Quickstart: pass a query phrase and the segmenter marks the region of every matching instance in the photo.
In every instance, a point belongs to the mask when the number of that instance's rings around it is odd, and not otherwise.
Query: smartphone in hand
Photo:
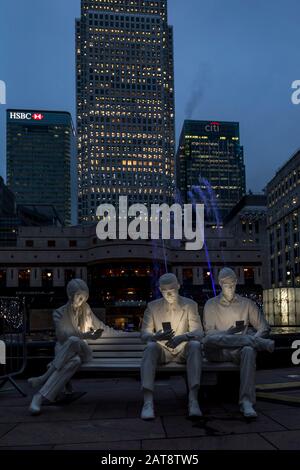
[[[166,331],[170,331],[172,329],[171,326],[171,322],[162,322],[163,331],[166,332]]]
[[[240,320],[242,321],[236,321],[236,328],[238,332],[244,331],[243,330],[245,326],[245,324],[244,320]]]
[[[105,330],[100,328],[98,329],[93,331],[93,334],[96,335],[97,335],[103,332]]]

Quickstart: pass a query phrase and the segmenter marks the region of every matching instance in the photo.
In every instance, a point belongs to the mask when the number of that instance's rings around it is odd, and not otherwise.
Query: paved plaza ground
[[[184,379],[180,376],[157,380],[156,393],[156,411],[157,417],[154,421],[144,422],[139,419],[141,404],[140,382],[134,378],[80,378],[72,381],[76,391],[86,392],[80,399],[63,406],[44,406],[42,415],[35,417],[28,415],[28,407],[32,393],[24,380],[17,381],[29,394],[24,399],[15,391],[1,391],[0,396],[0,450],[13,449],[126,450],[144,449],[149,450],[245,450],[300,449],[300,406],[258,400],[256,408],[259,414],[257,421],[247,422],[239,412],[237,404],[223,402],[217,398],[207,397],[200,402],[205,417],[198,421],[190,421],[186,414],[186,391]],[[283,383],[300,381],[300,367],[283,369],[257,371],[257,384]],[[278,392],[285,396],[300,397],[300,389]]]

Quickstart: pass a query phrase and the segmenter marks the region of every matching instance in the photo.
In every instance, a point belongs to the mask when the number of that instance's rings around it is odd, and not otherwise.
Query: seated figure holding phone
[[[58,395],[66,389],[71,392],[70,379],[80,367],[82,363],[87,362],[92,359],[92,352],[86,340],[93,339],[98,339],[102,336],[118,336],[125,333],[115,330],[107,326],[95,316],[87,302],[89,295],[89,291],[88,287],[84,281],[80,279],[72,279],[67,286],[68,303],[53,312],[53,317],[57,341],[55,348],[55,358],[48,366],[47,372],[43,375],[39,377],[30,378],[28,381],[31,386],[40,389],[33,397],[29,410],[32,415],[38,415],[41,410],[43,398],[53,401],[57,399]]]
[[[207,301],[204,308],[203,321],[206,336],[203,341],[206,358],[210,361],[222,362],[227,361],[236,363],[240,365],[240,388],[239,399],[240,409],[245,417],[255,418],[257,415],[253,407],[256,401],[255,386],[256,360],[256,352],[264,350],[274,352],[274,341],[268,339],[270,328],[263,314],[254,302],[247,298],[240,296],[235,293],[237,281],[236,273],[231,268],[223,268],[220,272],[218,278],[222,291],[219,295]]]
[[[203,330],[198,312],[198,306],[193,300],[179,296],[179,290],[180,286],[174,274],[168,273],[160,277],[159,282],[160,291],[163,297],[148,304],[143,319],[141,335],[141,340],[148,343],[144,353],[141,366],[141,379],[144,396],[144,403],[141,415],[142,420],[154,419],[153,393],[156,368],[157,364],[164,364],[170,362],[187,363],[187,371],[189,390],[189,416],[198,417],[202,415],[198,402],[198,393],[202,366],[201,341]]]

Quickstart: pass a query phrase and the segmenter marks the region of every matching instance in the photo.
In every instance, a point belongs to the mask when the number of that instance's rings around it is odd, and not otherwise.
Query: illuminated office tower
[[[172,29],[167,22],[167,0],[81,0],[81,18],[76,20],[77,96],[78,165],[79,189],[78,208],[79,222],[84,223],[93,222],[96,218],[96,207],[102,203],[111,203],[117,205],[120,195],[127,195],[130,203],[140,203],[147,204],[169,202],[173,194],[174,184],[174,96],[173,73],[173,36]]]
[[[206,221],[214,223],[221,223],[224,218],[245,194],[245,170],[243,152],[243,148],[240,144],[239,123],[234,122],[197,121],[186,120],[183,126],[176,158],[176,183],[183,202],[199,201],[205,203]]]

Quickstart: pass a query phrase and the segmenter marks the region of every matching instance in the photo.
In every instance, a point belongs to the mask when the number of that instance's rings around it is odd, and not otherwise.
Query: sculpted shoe
[[[202,413],[198,403],[199,402],[195,400],[191,400],[190,399],[188,408],[189,412],[189,417],[202,417]]]
[[[30,414],[34,416],[39,415],[41,412],[41,407],[43,398],[41,394],[38,393],[34,395],[30,406],[29,409]]]
[[[240,406],[240,410],[244,417],[249,418],[256,418],[257,416],[257,414],[253,407],[253,405],[248,401],[243,401]]]
[[[155,419],[154,409],[153,404],[152,402],[148,402],[144,403],[141,414],[141,419],[146,420],[151,420]]]

